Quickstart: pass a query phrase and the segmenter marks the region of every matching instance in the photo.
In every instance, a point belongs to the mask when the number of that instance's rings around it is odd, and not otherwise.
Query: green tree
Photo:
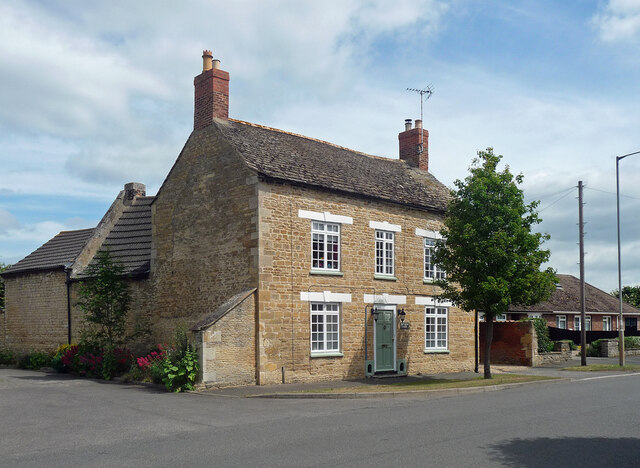
[[[1,276],[0,278],[0,311],[3,311],[5,308],[5,286]],[[0,263],[0,273],[8,269],[11,265]]]
[[[622,297],[623,301],[636,307],[640,307],[640,285],[636,286],[622,286]],[[610,294],[617,298],[619,297],[618,291],[617,289],[613,291]]]
[[[548,298],[554,288],[555,274],[551,269],[540,271],[540,265],[548,260],[550,251],[541,249],[542,243],[549,238],[548,234],[543,234],[531,232],[532,227],[541,221],[536,211],[538,202],[525,204],[522,190],[518,186],[523,180],[522,174],[515,176],[510,173],[508,166],[501,172],[496,171],[502,156],[494,154],[492,148],[480,152],[469,169],[470,173],[464,181],[456,180],[442,230],[444,239],[436,245],[435,261],[447,272],[446,278],[439,281],[443,297],[451,300],[464,310],[484,311],[487,323],[484,356],[484,378],[491,379],[490,352],[493,335],[493,325],[496,315],[506,313],[511,304],[532,305]]]
[[[88,334],[88,339],[103,347],[111,348],[124,342],[126,322],[130,299],[130,294],[128,282],[124,274],[124,269],[122,265],[113,261],[108,251],[100,251],[86,270],[86,274],[89,278],[81,283],[79,291],[79,304],[89,325]]]

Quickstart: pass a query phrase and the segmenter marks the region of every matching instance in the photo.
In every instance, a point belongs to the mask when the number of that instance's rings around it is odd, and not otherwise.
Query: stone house
[[[557,274],[558,282],[555,290],[547,301],[529,307],[517,306],[512,306],[507,315],[508,320],[517,320],[527,317],[536,317],[545,319],[549,327],[572,330],[581,330],[581,322],[580,279],[571,275]],[[619,302],[617,298],[590,284],[585,282],[585,318],[586,330],[601,331],[619,331]],[[623,315],[626,330],[633,331],[637,330],[640,313],[640,309],[623,302]]]
[[[202,73],[195,78],[194,129],[155,197],[134,195],[122,209],[89,233],[61,233],[40,249],[63,237],[81,237],[67,256],[56,256],[57,287],[64,286],[64,265],[70,262],[72,286],[97,250],[118,240],[123,258],[136,263],[135,310],[151,319],[154,340],[169,340],[177,324],[188,325],[200,350],[203,382],[214,385],[260,384],[352,378],[378,374],[408,374],[465,371],[474,368],[474,314],[438,300],[439,290],[432,282],[443,273],[431,263],[431,251],[439,233],[450,191],[428,172],[428,132],[417,122],[407,121],[399,137],[399,159],[371,156],[330,143],[247,122],[229,118],[229,75],[205,50]],[[21,306],[29,292],[17,290],[19,281],[35,281],[47,273],[41,270],[33,273],[11,269],[4,276],[7,280],[6,343],[14,344],[14,315],[28,315]],[[149,224],[138,230],[139,242],[122,229],[140,223],[122,218],[134,206],[143,211]],[[53,310],[44,310],[33,297],[32,314],[50,316],[65,327],[65,305],[61,299]],[[58,343],[67,340],[58,332]],[[49,325],[40,324],[38,330],[46,330]]]

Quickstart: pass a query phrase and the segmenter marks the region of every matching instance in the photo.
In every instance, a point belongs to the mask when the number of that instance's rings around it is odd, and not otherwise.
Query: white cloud
[[[0,263],[13,264],[30,253],[62,231],[91,228],[95,226],[98,222],[80,218],[71,218],[62,222],[47,220],[34,223],[19,223],[15,217],[7,211],[0,208]]]
[[[19,224],[15,216],[8,211],[4,209],[0,208],[0,235],[7,233],[9,230],[17,228]]]
[[[437,41],[450,20],[469,4],[434,0],[298,2],[294,0],[214,2],[192,0],[179,3],[145,1],[127,2],[21,2],[10,0],[0,3],[0,153],[3,169],[0,194],[64,195],[65,214],[51,224],[13,224],[0,238],[0,255],[23,256],[61,230],[89,227],[63,220],[91,198],[110,202],[126,181],[143,181],[151,195],[167,173],[192,127],[193,98],[192,77],[200,73],[200,50],[210,48],[231,76],[231,116],[288,130],[375,154],[397,157],[397,137],[405,118],[418,118],[418,97],[403,90],[433,82],[437,93],[425,105],[425,126],[430,132],[430,168],[447,185],[464,175],[477,150],[493,145],[515,172],[524,172],[527,198],[542,198],[541,209],[556,199],[547,195],[575,185],[580,178],[589,187],[614,191],[613,156],[636,149],[640,117],[632,90],[620,98],[614,92],[585,94],[581,77],[565,76],[574,69],[548,69],[554,89],[529,86],[491,53],[485,62],[464,57],[465,31],[454,31],[461,43],[453,46]],[[560,271],[577,272],[577,204],[574,193],[544,212],[542,229],[551,233],[552,262]],[[608,1],[592,20],[603,40],[611,43],[638,39],[638,1]],[[615,219],[610,195],[586,191],[587,242],[611,244]],[[640,198],[640,161],[624,160],[623,192]],[[610,250],[587,247],[594,271],[611,271]],[[473,29],[486,18],[477,9],[464,25]],[[505,8],[519,8],[515,21],[525,21],[530,8],[516,3]],[[637,233],[629,216],[624,226],[628,241]],[[550,22],[555,10],[545,10],[538,22]],[[522,61],[533,60],[529,50],[522,50]],[[454,58],[436,59],[451,48]],[[624,205],[625,213],[631,213],[634,205]],[[437,46],[441,55],[427,52]]]
[[[640,38],[640,0],[609,0],[601,11],[593,16],[592,22],[598,31],[600,39],[606,42],[615,42],[634,41]]]
[[[112,119],[125,120],[124,125],[130,124],[127,109],[128,100],[134,95],[141,94],[163,97],[167,91],[163,83],[145,69],[130,63],[122,56],[107,48],[98,40],[79,31],[63,20],[43,14],[33,15],[33,8],[28,9],[26,4],[3,3],[0,9],[0,67],[2,74],[0,121],[6,126],[27,128],[67,136],[76,136],[88,131],[97,131]]]

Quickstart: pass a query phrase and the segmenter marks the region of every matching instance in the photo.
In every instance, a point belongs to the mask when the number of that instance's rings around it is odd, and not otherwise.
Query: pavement
[[[550,381],[539,381],[478,387],[429,390],[410,390],[411,387],[400,389],[391,385],[402,382],[424,381],[445,379],[452,380],[471,380],[481,376],[483,371],[481,366],[478,373],[466,372],[395,377],[297,383],[256,386],[258,385],[201,389],[198,393],[203,395],[242,398],[260,397],[265,398],[352,398],[393,397],[417,393],[432,394],[442,396],[465,393],[473,393],[498,390],[515,386],[540,383]],[[544,376],[573,381],[605,377],[613,375],[628,374],[630,372],[615,371],[581,372],[564,370],[566,367],[581,366],[580,356],[568,360],[537,367],[518,366],[495,364],[491,366],[493,374],[505,373],[527,375]],[[587,364],[618,364],[618,358],[603,358],[587,357]],[[626,365],[640,365],[640,356],[626,356]],[[358,388],[358,392],[330,393],[321,390]],[[380,390],[366,392],[367,387],[390,385],[388,393]]]

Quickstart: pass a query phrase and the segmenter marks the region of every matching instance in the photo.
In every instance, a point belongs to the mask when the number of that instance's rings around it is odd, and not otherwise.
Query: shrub
[[[94,354],[90,352],[79,354],[77,356],[77,364],[73,367],[77,368],[77,374],[91,378],[98,378],[102,377],[102,368],[103,358],[102,353],[98,354]]]
[[[31,369],[37,370],[43,367],[49,367],[51,360],[51,354],[44,352],[36,352],[31,353],[29,360]]]
[[[167,389],[170,391],[178,392],[188,390],[193,390],[199,368],[198,357],[193,345],[189,342],[186,329],[180,327],[176,330],[175,347],[166,351],[164,358],[161,362],[161,367],[162,381]]]
[[[62,352],[61,356],[61,360],[63,372],[76,372],[76,357],[79,351],[79,345],[72,345],[67,348]]]
[[[50,366],[55,370],[60,373],[66,372],[68,371],[64,365],[62,359],[66,351],[73,346],[69,344],[64,344],[59,346],[51,359]]]
[[[638,336],[626,336],[625,335],[624,340],[625,349],[640,349],[640,337]]]
[[[587,356],[592,357],[600,357],[601,355],[601,341],[603,340],[595,340],[588,346],[587,351]]]
[[[116,348],[106,347],[102,353],[102,359],[101,376],[106,380],[110,380],[125,373],[130,367],[130,354],[125,348]]]
[[[156,384],[163,384],[164,370],[164,361],[166,354],[164,354],[162,359],[156,360],[152,362],[148,369],[148,373],[150,381]]]
[[[158,347],[158,351],[154,350],[145,356],[140,357],[136,358],[136,363],[139,368],[143,370],[149,370],[154,362],[163,360],[165,354],[164,347],[159,344]]]
[[[162,362],[162,366],[163,382],[169,391],[178,392],[189,390],[193,390],[199,367],[197,353],[189,344],[189,349],[182,354],[182,357],[179,357],[179,353],[172,352],[167,354]]]
[[[0,365],[14,365],[16,362],[16,357],[14,353],[10,349],[6,348],[0,348]]]
[[[157,348],[152,350],[143,356],[137,357],[133,355],[129,355],[128,368],[125,378],[129,380],[149,382],[153,382],[158,384],[162,384],[162,361],[164,358],[166,351],[166,346],[158,344]]]
[[[110,380],[116,373],[116,357],[113,348],[108,347],[103,351],[102,356],[101,377],[106,380]]]
[[[554,347],[554,342],[550,339],[547,324],[545,320],[541,318],[525,318],[520,320],[522,322],[530,321],[534,323],[538,344],[538,352],[543,353],[549,352],[553,351]]]
[[[62,363],[62,355],[57,353],[51,358],[50,367],[52,368],[57,372],[61,373],[64,372],[63,367],[64,367]]]
[[[38,351],[32,351],[21,356],[18,361],[18,368],[25,369],[38,370],[44,367],[49,367],[51,360],[51,356],[49,353]]]

